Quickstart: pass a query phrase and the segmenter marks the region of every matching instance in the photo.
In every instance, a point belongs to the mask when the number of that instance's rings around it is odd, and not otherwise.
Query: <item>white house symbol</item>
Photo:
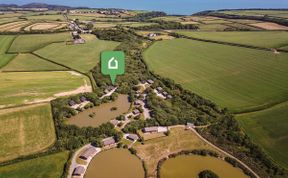
[[[116,60],[113,56],[108,62],[108,69],[118,69],[118,60]],[[114,66],[113,64],[114,62]]]

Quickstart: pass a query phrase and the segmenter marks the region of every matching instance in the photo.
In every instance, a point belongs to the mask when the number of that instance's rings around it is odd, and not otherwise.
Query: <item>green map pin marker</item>
[[[114,85],[116,78],[117,75],[121,75],[125,73],[125,56],[124,52],[120,51],[105,51],[101,53],[101,73],[104,75],[110,75],[111,80],[113,85]]]

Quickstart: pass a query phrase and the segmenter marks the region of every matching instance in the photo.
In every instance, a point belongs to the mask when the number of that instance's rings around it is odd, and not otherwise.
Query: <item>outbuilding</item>
[[[84,160],[88,160],[86,159],[92,158],[93,155],[96,154],[97,150],[95,148],[91,147],[89,148],[83,153],[78,157]]]
[[[128,134],[127,136],[127,140],[128,139],[132,141],[135,141],[139,139],[138,135],[134,134]]]
[[[103,146],[108,146],[112,145],[116,143],[115,139],[113,137],[109,137],[107,138],[106,138],[102,140]]]
[[[82,166],[77,166],[74,170],[72,174],[72,176],[82,176],[85,172],[85,168]]]

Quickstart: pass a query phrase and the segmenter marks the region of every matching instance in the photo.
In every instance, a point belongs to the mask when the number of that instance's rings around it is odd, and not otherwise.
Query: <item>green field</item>
[[[91,40],[86,42],[85,44],[73,45],[66,45],[66,43],[55,43],[47,46],[35,52],[39,55],[42,56],[51,60],[82,72],[87,72],[91,69],[96,66],[99,61],[100,57],[100,53],[105,50],[112,50],[117,46],[120,44],[117,42],[100,40],[96,39],[95,40]]]
[[[51,113],[51,109],[50,104],[42,104],[40,105],[28,106],[17,108],[8,109],[0,110],[0,125],[2,126],[0,129],[0,142],[2,143],[0,146],[0,162],[9,160],[14,159],[20,156],[32,154],[43,150],[50,146],[54,143],[55,139],[55,132],[54,125]]]
[[[210,32],[217,31],[222,31],[227,28],[228,28],[228,26],[221,24],[201,24],[199,25],[200,31],[212,31]]]
[[[51,97],[55,94],[68,91],[74,90],[82,86],[86,83],[90,85],[89,79],[81,75],[73,75],[68,72],[17,72],[13,73],[0,73],[0,81],[1,85],[0,92],[0,108],[4,107],[25,104],[27,103],[40,101]]]
[[[5,54],[14,39],[14,36],[10,35],[1,35],[0,38],[0,68],[4,66],[8,63],[9,63],[12,58],[16,56],[12,54]]]
[[[288,99],[288,59],[288,54],[283,53],[275,54],[272,52],[251,49],[196,41],[185,39],[176,39],[164,41],[154,43],[149,49],[144,52],[144,57],[150,69],[160,75],[170,78],[183,85],[183,87],[192,91],[202,96],[215,102],[222,107],[227,107],[233,111],[238,111],[249,110],[257,108],[261,108],[265,105],[285,101]]]
[[[288,32],[282,31],[273,31],[251,32],[202,32],[182,31],[177,31],[177,33],[196,38],[212,40],[218,41],[235,43],[240,44],[256,46],[270,48],[279,48],[283,46],[287,46],[288,44]]]
[[[43,47],[51,43],[56,42],[62,42],[67,40],[71,40],[71,36],[70,33],[55,33],[53,34],[43,34],[21,35],[16,38],[13,43],[9,50],[9,52],[17,53],[18,52],[31,52],[38,49]]]
[[[62,176],[65,164],[67,162],[68,158],[68,152],[61,152],[59,153],[53,154],[21,162],[6,166],[0,167],[0,177],[7,178],[20,178],[18,177],[25,178],[59,178]]]
[[[4,71],[48,71],[67,70],[67,68],[66,68],[42,59],[32,54],[28,53],[24,54],[20,54],[15,57],[11,62],[2,69]]]
[[[220,11],[221,13],[230,14],[238,15],[251,16],[262,16],[266,15],[274,17],[288,18],[288,11],[282,10],[235,10],[231,11]]]
[[[288,119],[287,121],[288,115],[288,102],[280,104],[268,109],[261,111],[240,115],[236,117],[241,124],[248,135],[252,138],[254,142],[261,145],[265,150],[275,161],[279,163],[287,169],[288,169]]]
[[[60,15],[53,14],[51,15],[38,15],[28,16],[24,17],[27,18],[29,20],[60,20],[64,21],[65,20],[64,16]]]

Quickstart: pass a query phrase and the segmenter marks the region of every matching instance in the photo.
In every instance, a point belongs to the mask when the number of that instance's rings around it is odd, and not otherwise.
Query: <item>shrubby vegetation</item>
[[[219,178],[219,176],[217,174],[210,170],[204,170],[199,173],[199,178]]]
[[[150,21],[148,22],[158,23],[158,24],[146,26],[135,27],[132,29],[139,30],[152,30],[169,29],[185,29],[196,30],[200,28],[196,25],[192,24],[182,24],[178,22],[168,21],[158,20],[154,20],[156,21]]]
[[[152,11],[154,12],[141,13],[137,14],[137,15],[130,18],[127,20],[134,21],[138,21],[143,22],[153,18],[165,16],[167,15],[166,13],[157,11]]]
[[[243,161],[262,177],[282,177],[286,174],[285,170],[277,165],[271,161],[261,148],[252,142],[248,137],[241,129],[238,122],[234,119],[235,118],[231,115],[226,114],[226,115],[220,117],[218,123],[212,125],[206,129],[201,129],[197,130],[201,133],[201,135],[205,137],[210,141],[221,147],[231,153],[235,156]],[[230,159],[225,160],[236,166],[236,162]]]

